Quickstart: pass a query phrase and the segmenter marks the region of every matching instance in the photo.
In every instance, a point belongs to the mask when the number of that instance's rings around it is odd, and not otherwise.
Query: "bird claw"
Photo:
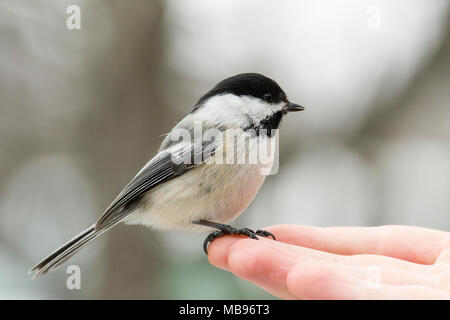
[[[275,236],[271,233],[267,231],[258,229],[255,233],[260,236],[265,237],[269,237],[269,236],[273,238],[273,240],[276,240]]]
[[[275,236],[271,233],[267,231],[258,229],[256,232],[248,228],[236,228],[226,225],[225,225],[223,229],[215,231],[209,234],[204,241],[203,246],[204,252],[207,254],[208,245],[217,238],[225,235],[234,234],[243,235],[249,237],[249,238],[258,240],[257,236],[266,237],[271,237],[276,240]]]

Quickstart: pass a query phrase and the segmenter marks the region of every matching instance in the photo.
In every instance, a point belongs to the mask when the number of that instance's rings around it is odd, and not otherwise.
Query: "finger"
[[[332,262],[336,264],[358,267],[366,267],[374,265],[390,268],[404,270],[413,273],[418,277],[427,272],[430,266],[418,264],[394,258],[383,256],[366,254],[362,255],[345,256],[327,252],[284,243],[263,238],[260,238],[261,241],[269,246],[282,250],[285,254],[289,254],[293,257],[310,258],[321,260],[325,262]],[[229,249],[235,242],[244,240],[246,238],[235,236],[225,236],[213,241],[208,250],[208,256],[210,263],[222,269],[229,270],[228,261]]]
[[[292,268],[288,274],[286,284],[290,293],[299,298],[304,299],[446,299],[450,298],[450,294],[447,292],[422,286],[412,285],[400,286],[381,283],[369,283],[338,270],[331,268],[323,263],[304,263]]]
[[[446,232],[417,227],[405,226],[356,227],[334,227],[324,228],[300,226],[288,225],[279,225],[265,228],[265,230],[274,233],[279,241],[342,255],[369,254],[383,255],[422,264],[433,264],[436,260],[442,250],[448,246],[450,242],[450,234]]]
[[[228,253],[228,266],[230,271],[237,276],[255,284],[274,295],[284,299],[293,299],[296,297],[289,293],[286,284],[286,278],[290,269],[299,263],[299,257],[288,252],[283,251],[271,246],[267,246],[266,241],[257,241],[249,239],[243,239],[234,242],[229,248]]]
[[[230,247],[237,241],[244,239],[244,238],[234,235],[224,236],[216,239],[208,245],[208,259],[210,263],[216,267],[224,270],[229,271],[228,264],[228,252]]]
[[[216,267],[224,270],[229,271],[228,263],[229,251],[230,247],[236,242],[241,240],[248,239],[247,237],[236,235],[227,235],[216,239],[208,245],[208,259],[210,263]],[[322,253],[318,251],[315,252],[310,255],[322,255]],[[260,239],[268,240],[262,237],[257,237]],[[327,255],[324,252],[323,255]]]
[[[379,266],[405,270],[417,274],[426,273],[431,267],[431,266],[414,263],[399,259],[386,256],[370,254],[341,255],[313,249],[281,242],[277,241],[272,241],[265,239],[261,240],[266,241],[267,245],[285,249],[288,244],[289,251],[300,256],[314,258],[326,262],[332,262],[336,264],[358,267],[367,267],[373,265],[377,265]]]

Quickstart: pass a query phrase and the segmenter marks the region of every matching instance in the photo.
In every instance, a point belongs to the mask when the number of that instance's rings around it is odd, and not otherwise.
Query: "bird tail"
[[[95,230],[95,224],[86,229],[45,258],[39,263],[35,266],[30,269],[28,273],[30,274],[34,272],[33,279],[34,279],[44,274],[57,268],[71,257],[88,243],[96,238],[106,231],[112,227],[117,223],[114,223],[99,230]]]

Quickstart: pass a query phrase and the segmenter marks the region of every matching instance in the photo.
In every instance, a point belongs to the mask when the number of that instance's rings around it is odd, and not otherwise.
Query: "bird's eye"
[[[269,93],[265,93],[263,97],[264,101],[269,102],[269,103],[273,102],[274,98],[273,100],[273,95]]]

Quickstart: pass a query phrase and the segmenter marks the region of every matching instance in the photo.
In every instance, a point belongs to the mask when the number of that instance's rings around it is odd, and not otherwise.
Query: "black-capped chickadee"
[[[273,142],[275,136],[274,132],[278,129],[283,116],[288,112],[304,110],[304,108],[288,101],[286,94],[275,81],[260,74],[252,73],[244,73],[226,79],[220,82],[211,90],[201,97],[189,114],[171,130],[162,143],[158,153],[141,170],[121,192],[105,211],[98,221],[55,251],[30,270],[36,277],[56,268],[64,262],[89,242],[119,223],[140,224],[163,230],[208,231],[215,229],[205,240],[203,247],[206,253],[208,244],[216,238],[226,234],[241,234],[255,239],[259,236],[274,236],[268,232],[261,230],[255,232],[247,228],[237,229],[226,224],[235,219],[250,203],[260,188],[266,177],[261,171],[262,165],[258,157],[253,157],[261,144]],[[196,137],[200,131],[201,138]]]

